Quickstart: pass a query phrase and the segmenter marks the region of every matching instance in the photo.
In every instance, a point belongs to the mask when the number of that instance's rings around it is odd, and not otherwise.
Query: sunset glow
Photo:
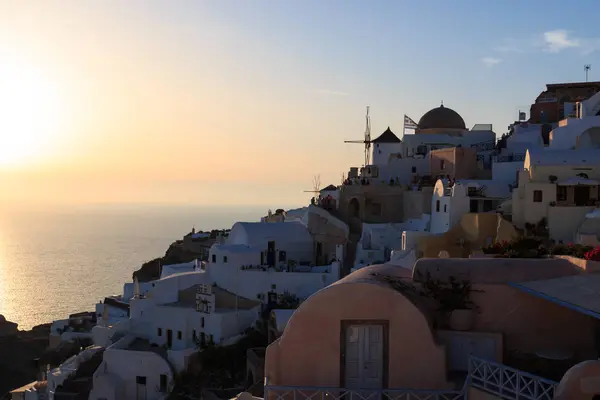
[[[26,64],[18,64],[11,60],[0,60],[0,165],[6,166],[21,165],[43,157],[44,153],[58,136],[63,105],[55,84],[44,76],[42,72]]]

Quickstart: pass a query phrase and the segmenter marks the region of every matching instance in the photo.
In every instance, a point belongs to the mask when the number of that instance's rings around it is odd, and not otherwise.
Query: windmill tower
[[[370,161],[371,137],[371,125],[369,111],[370,107],[368,105],[366,108],[366,117],[365,115],[366,122],[365,131],[363,140],[345,141],[345,143],[360,143],[364,144],[365,148],[365,161],[364,166],[368,166]]]

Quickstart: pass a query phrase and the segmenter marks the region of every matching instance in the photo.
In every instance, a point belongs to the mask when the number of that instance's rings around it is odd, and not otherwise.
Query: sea
[[[66,318],[71,314],[83,311],[93,311],[96,303],[108,295],[122,293],[124,283],[132,281],[132,273],[144,262],[163,255],[170,244],[193,230],[228,229],[237,221],[257,221],[266,214],[266,207],[207,207],[187,205],[87,205],[83,206],[60,206],[4,208],[0,211],[0,313],[8,320],[18,323],[21,330],[30,329],[36,325]]]

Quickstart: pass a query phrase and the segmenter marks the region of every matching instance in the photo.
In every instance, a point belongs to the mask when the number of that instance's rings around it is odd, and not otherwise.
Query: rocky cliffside
[[[6,321],[2,318],[4,322],[0,322],[0,331],[6,332],[7,326],[10,330],[13,325],[16,331],[0,336],[0,396],[9,391],[29,383],[37,379],[37,375],[39,371],[35,359],[42,358],[47,354],[47,349],[49,340],[50,324],[45,324],[37,326],[29,331],[20,331],[16,330],[16,324]]]
[[[161,268],[162,265],[185,263],[198,259],[202,261],[206,261],[210,247],[221,238],[227,236],[228,230],[212,230],[214,231],[203,233],[191,233],[187,235],[181,240],[177,240],[169,246],[163,257],[154,259],[143,264],[140,269],[136,270],[133,274],[133,279],[137,278],[141,282],[146,282],[160,278]]]

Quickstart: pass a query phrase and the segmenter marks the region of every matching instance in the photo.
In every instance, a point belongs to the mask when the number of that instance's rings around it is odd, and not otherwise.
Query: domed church
[[[441,133],[450,134],[457,133],[455,134],[461,133],[467,130],[464,120],[457,112],[450,108],[445,107],[442,103],[439,107],[432,109],[424,114],[418,122],[418,127],[415,131],[416,134]]]

